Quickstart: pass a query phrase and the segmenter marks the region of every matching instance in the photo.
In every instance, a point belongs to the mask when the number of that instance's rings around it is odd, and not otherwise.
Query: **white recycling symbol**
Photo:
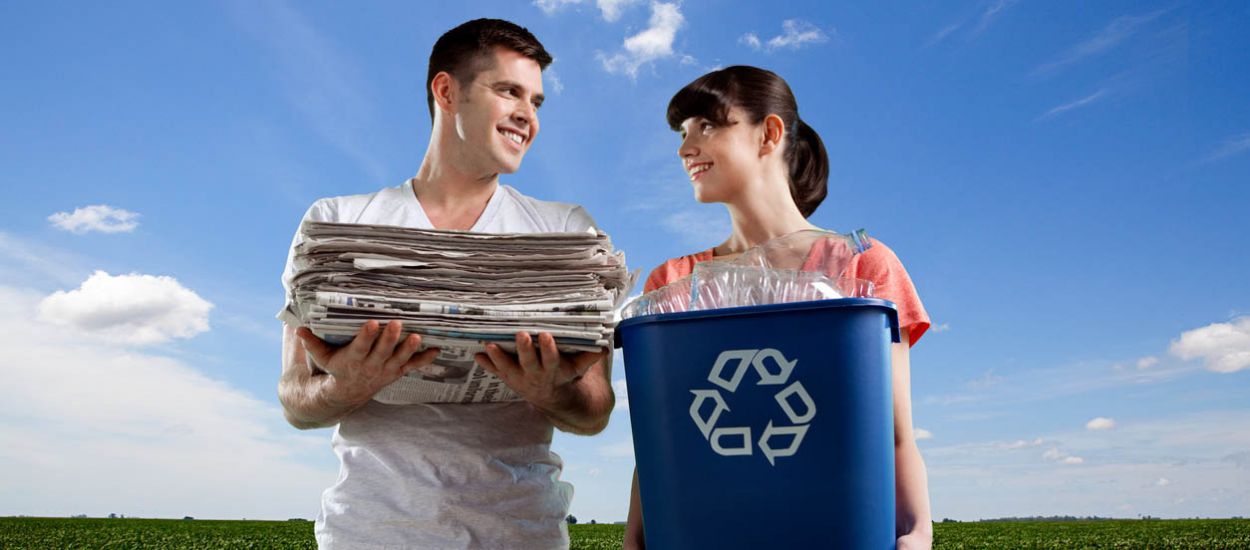
[[[809,426],[816,413],[816,405],[800,381],[787,384],[798,360],[788,361],[780,351],[771,349],[752,349],[723,351],[717,358],[708,376],[708,381],[720,388],[690,390],[694,396],[689,411],[692,419],[715,453],[724,456],[738,456],[751,455],[756,444],[771,466],[775,464],[776,458],[796,455]],[[734,394],[746,375],[752,369],[758,374],[757,386],[784,386],[773,397],[791,424],[776,427],[770,419],[756,443],[752,438],[751,426],[719,427],[717,422],[722,414],[730,410],[721,391]],[[770,443],[774,436],[790,436],[790,444],[784,448],[774,448]],[[704,417],[700,413],[709,399],[713,402],[712,410]],[[792,400],[802,403],[802,414],[796,412]],[[769,366],[770,358],[773,370]]]

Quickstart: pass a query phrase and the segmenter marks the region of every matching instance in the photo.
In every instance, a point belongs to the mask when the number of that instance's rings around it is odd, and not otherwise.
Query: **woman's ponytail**
[[[745,112],[750,123],[758,125],[770,114],[780,117],[788,132],[784,154],[790,177],[789,185],[792,198],[804,217],[809,217],[826,197],[829,166],[826,150],[821,139],[815,130],[799,119],[796,99],[786,81],[771,71],[749,66],[732,66],[705,74],[683,88],[669,102],[666,120],[674,131],[678,131],[683,122],[692,117],[703,117],[718,125],[728,124],[728,113],[733,106]]]
[[[826,197],[829,172],[829,165],[827,153],[822,141],[817,132],[796,116],[793,133],[785,151],[785,157],[789,168],[791,196],[804,217],[809,217]]]

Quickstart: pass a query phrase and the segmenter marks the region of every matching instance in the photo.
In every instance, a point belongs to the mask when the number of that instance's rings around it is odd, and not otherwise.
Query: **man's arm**
[[[484,369],[499,377],[502,381],[542,413],[561,431],[586,435],[596,434],[605,429],[616,400],[610,382],[610,365],[606,360],[607,352],[586,352],[578,354],[561,354],[556,347],[554,338],[548,333],[539,333],[537,346],[528,333],[518,333],[516,337],[517,354],[510,354],[493,344],[487,346],[487,353],[479,353],[475,358]]]
[[[307,328],[296,328],[284,324],[282,359],[282,372],[277,391],[287,421],[296,428],[308,429],[332,426],[345,416],[365,404],[382,388],[398,379],[409,371],[432,362],[439,352],[435,347],[417,354],[421,344],[420,335],[412,334],[400,341],[402,327],[400,321],[392,321],[383,329],[374,321],[367,321],[348,345],[336,349],[318,338]]]
[[[891,345],[895,434],[896,519],[896,532],[899,549],[929,549],[932,544],[932,523],[925,465],[915,440],[912,418],[909,351],[911,338],[905,328],[901,333],[901,342]]]

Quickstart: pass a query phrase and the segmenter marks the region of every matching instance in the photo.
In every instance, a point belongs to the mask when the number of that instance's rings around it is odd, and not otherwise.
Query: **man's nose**
[[[535,107],[531,104],[523,102],[514,112],[512,116],[513,121],[519,124],[530,124],[534,122],[537,115]]]

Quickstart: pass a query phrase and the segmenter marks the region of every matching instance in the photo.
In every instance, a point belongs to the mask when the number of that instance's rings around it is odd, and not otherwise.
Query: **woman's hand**
[[[919,533],[913,533],[897,538],[896,550],[931,550],[932,546],[932,537]]]

